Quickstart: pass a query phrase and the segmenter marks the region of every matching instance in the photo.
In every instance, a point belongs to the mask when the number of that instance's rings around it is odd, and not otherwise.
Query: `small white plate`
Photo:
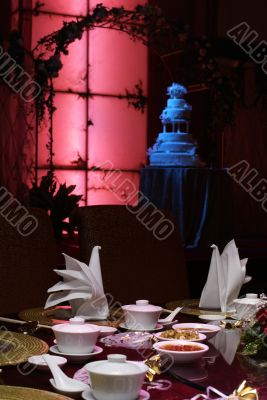
[[[57,345],[55,345],[50,347],[50,352],[55,353],[53,354],[61,355],[65,357],[70,361],[74,363],[80,363],[89,359],[93,357],[98,354],[102,353],[103,351],[103,349],[99,346],[95,346],[93,352],[85,354],[78,354],[64,353],[60,352]]]
[[[35,355],[37,356],[32,356],[28,358],[28,362],[36,367],[38,370],[47,371],[49,370],[49,368],[47,364],[44,360],[42,356],[43,355]],[[65,357],[57,356],[50,356],[54,358],[53,359],[57,364],[57,365],[61,367],[67,363],[67,359]]]
[[[204,321],[208,322],[212,324],[212,322],[217,321],[225,320],[227,318],[223,315],[217,314],[200,314],[198,318]]]
[[[163,329],[163,325],[157,324],[155,328],[151,329],[139,329],[129,328],[123,323],[122,322],[119,326],[119,327],[129,331],[142,332],[151,332],[158,331],[162,329]]]
[[[85,400],[95,400],[95,398],[92,393],[92,390],[91,389],[84,391],[82,394],[82,398]],[[150,399],[150,395],[147,391],[143,390],[140,390],[138,398],[135,400],[148,400]]]

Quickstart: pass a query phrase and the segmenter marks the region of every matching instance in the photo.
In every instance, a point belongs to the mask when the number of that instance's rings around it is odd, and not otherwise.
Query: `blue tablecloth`
[[[141,170],[141,174],[140,191],[150,199],[158,208],[170,210],[176,217],[183,242],[188,247],[209,246],[214,243],[218,245],[225,243],[233,238],[233,210],[232,179],[227,173],[225,169],[191,168],[178,167],[174,168],[168,167],[147,167]]]

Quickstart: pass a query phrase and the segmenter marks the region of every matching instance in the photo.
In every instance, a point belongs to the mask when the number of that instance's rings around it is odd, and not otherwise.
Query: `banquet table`
[[[199,376],[200,380],[195,380],[194,383],[205,386],[211,385],[226,394],[230,394],[245,379],[252,383],[257,381],[259,377],[258,372],[244,366],[240,359],[236,356],[230,366],[212,345],[210,347],[208,358],[201,359],[201,362],[192,366],[182,367],[178,364],[174,369],[181,377],[185,371],[188,378],[191,374]],[[54,391],[50,385],[49,380],[51,376],[49,372],[34,370],[26,363],[15,366],[2,367],[2,371],[0,375],[1,384],[6,385],[28,387],[50,391]],[[156,379],[169,381],[171,385],[167,390],[149,389],[150,397],[151,400],[176,400],[189,399],[198,393],[204,393],[199,390],[181,382],[175,379],[168,371]],[[106,354],[115,353],[125,354],[129,360],[143,360],[142,356],[136,350],[123,348],[106,347],[101,343],[97,343],[104,349],[103,353],[96,356],[93,360],[100,360],[106,358]],[[52,330],[48,329],[39,329],[34,335],[51,345],[53,344],[54,336]],[[63,368],[65,373],[72,378],[74,373],[83,367],[85,363],[79,364],[71,364],[69,361]],[[267,400],[267,378],[264,383],[257,384],[260,400]],[[198,322],[195,317],[190,316],[185,316],[181,314],[179,318],[179,322]],[[10,330],[14,330],[14,325],[10,325],[1,323],[1,327],[5,326]],[[142,389],[148,390],[147,384]],[[148,351],[147,355],[151,355],[151,350]],[[1,386],[0,387],[0,400],[1,398]]]

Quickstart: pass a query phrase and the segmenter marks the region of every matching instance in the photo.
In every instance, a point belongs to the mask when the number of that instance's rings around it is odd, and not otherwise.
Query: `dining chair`
[[[17,312],[25,308],[29,308],[43,306],[47,297],[47,289],[56,282],[56,275],[52,270],[57,266],[58,260],[58,255],[57,248],[52,229],[50,218],[43,209],[28,209],[30,218],[23,223],[16,217],[5,216],[0,211],[0,313],[4,314]],[[36,223],[31,226],[31,221]]]
[[[81,261],[88,263],[93,246],[100,245],[101,249],[100,253],[102,274],[105,293],[114,301],[125,304],[132,303],[138,299],[146,299],[155,304],[164,304],[171,299],[181,299],[188,298],[188,286],[184,255],[181,239],[173,217],[166,213],[162,214],[173,226],[173,232],[164,239],[157,237],[156,224],[153,229],[152,219],[144,218],[145,213],[134,207],[115,205],[99,205],[82,207],[75,210],[72,216],[72,223],[78,227]]]

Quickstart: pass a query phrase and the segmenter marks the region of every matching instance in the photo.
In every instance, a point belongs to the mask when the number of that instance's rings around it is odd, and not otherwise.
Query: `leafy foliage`
[[[53,226],[56,238],[60,240],[63,229],[68,231],[71,236],[72,233],[71,225],[67,222],[65,220],[78,205],[78,202],[81,200],[82,196],[72,194],[75,188],[75,185],[67,186],[66,183],[62,184],[58,187],[53,174],[49,173],[42,178],[39,186],[35,183],[30,191],[30,206],[45,209],[49,212]]]

